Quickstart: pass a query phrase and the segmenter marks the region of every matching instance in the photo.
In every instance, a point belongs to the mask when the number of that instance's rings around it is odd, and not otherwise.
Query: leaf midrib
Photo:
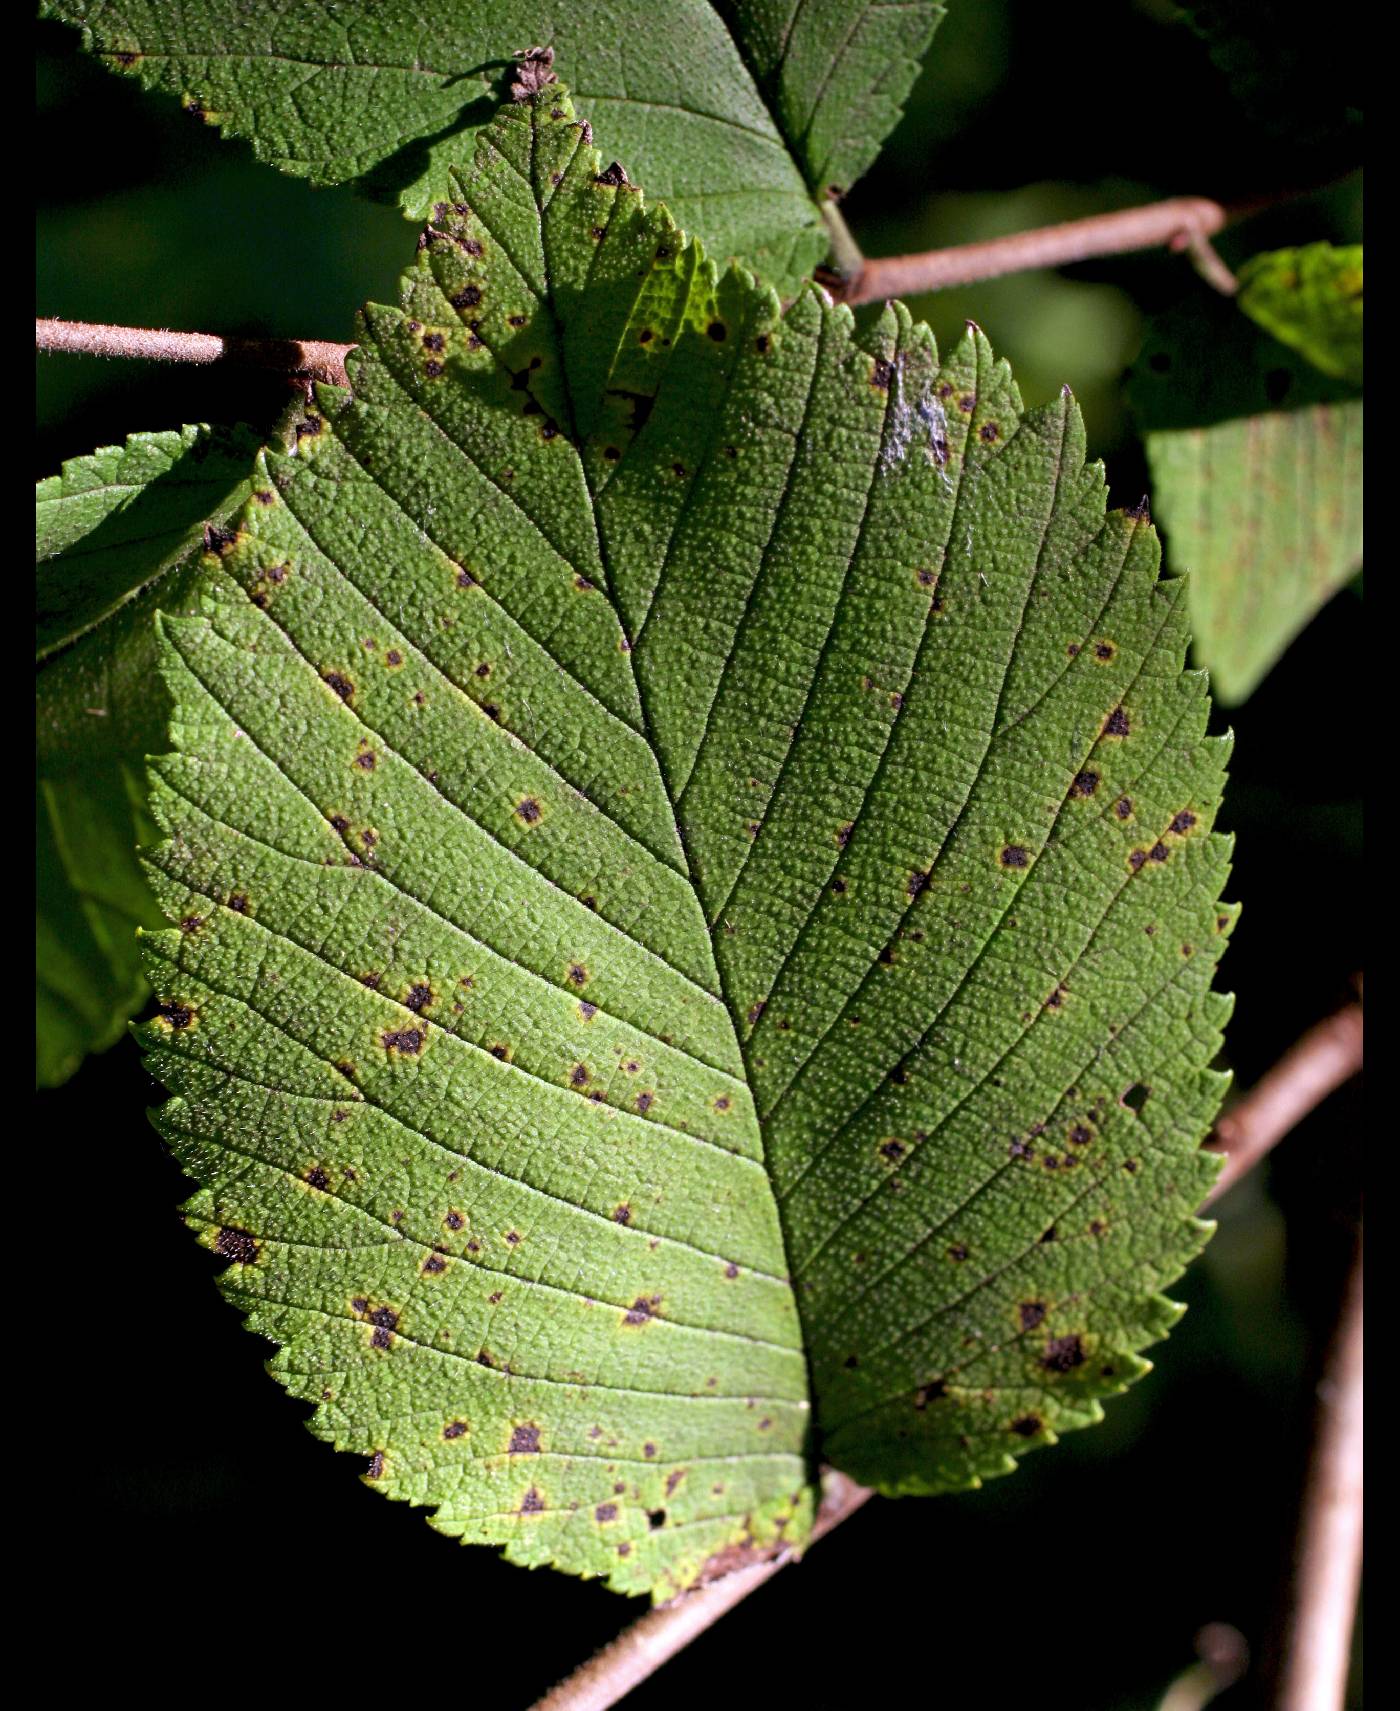
[[[685,864],[685,876],[702,921],[706,917],[695,878],[694,858],[682,819],[677,811],[678,800],[665,773],[651,705],[637,669],[638,642],[646,620],[633,638],[617,595],[615,575],[599,515],[599,499],[577,431],[578,416],[568,367],[563,361],[563,329],[555,312],[549,274],[549,252],[543,228],[543,215],[534,181],[538,130],[532,114],[530,130],[531,201],[539,228],[543,291],[542,308],[549,314],[568,412],[570,442],[583,475],[598,560],[603,572],[602,590],[630,647],[625,659],[642,717],[642,733],[654,758],[658,777],[676,826],[677,842]],[[805,1373],[805,1406],[814,1418],[816,1393],[810,1342],[792,1281],[791,1240],[784,1210],[767,1156],[767,1138],[754,1095],[753,1070],[737,1025],[735,1006],[727,990],[714,948],[714,929],[705,921],[713,973],[736,1052],[744,1069],[744,1081],[755,1111],[761,1165],[773,1203],[787,1275],[784,1279],[792,1290],[801,1337],[800,1348]],[[812,1428],[806,1436],[803,1454],[809,1482],[815,1485],[819,1479],[816,1433]],[[502,367],[501,359],[492,351],[493,360]],[[618,206],[614,200],[609,223]]]

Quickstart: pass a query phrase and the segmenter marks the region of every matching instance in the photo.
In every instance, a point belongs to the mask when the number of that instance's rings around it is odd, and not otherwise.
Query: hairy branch
[[[36,350],[178,363],[209,364],[224,362],[276,371],[298,381],[321,381],[343,386],[347,383],[345,357],[351,346],[316,340],[251,339],[156,329],[132,328],[36,318]]]
[[[1363,1328],[1361,1243],[1358,1239],[1341,1311],[1317,1390],[1318,1413],[1295,1544],[1290,1600],[1274,1701],[1277,1711],[1340,1711],[1345,1702],[1354,1618],[1362,1564]]]
[[[1209,242],[1235,214],[1207,198],[1181,197],[981,242],[914,255],[863,259],[834,208],[827,211],[839,271],[819,270],[819,277],[837,300],[853,305],[984,280],[1002,275],[1165,245],[1189,253],[1202,276],[1219,291],[1233,293],[1236,282]],[[349,346],[322,341],[224,338],[216,335],[37,319],[36,349],[201,365],[225,361],[280,371],[296,379],[346,384],[344,361]]]
[[[1286,1135],[1321,1102],[1363,1068],[1363,1014],[1361,1002],[1352,1002],[1334,1015],[1310,1028],[1285,1054],[1220,1120],[1206,1146],[1229,1156],[1204,1205],[1210,1205],[1247,1173]]]
[[[1207,281],[1228,294],[1236,288],[1233,277],[1210,245],[1210,239],[1234,216],[1222,205],[1207,198],[1179,197],[1010,235],[1002,238],[909,255],[867,259],[857,273],[830,286],[836,299],[854,305],[976,282],[1009,274],[1163,246],[1188,252]]]
[[[760,1559],[643,1616],[538,1701],[533,1711],[606,1711],[794,1558],[790,1551],[777,1551],[764,1560]],[[860,1508],[874,1494],[838,1472],[826,1474],[823,1500],[810,1538],[813,1543]]]

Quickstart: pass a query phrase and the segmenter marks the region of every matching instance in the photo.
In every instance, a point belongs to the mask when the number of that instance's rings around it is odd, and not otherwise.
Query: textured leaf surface
[[[317,1406],[312,1429],[366,1459],[366,1478],[460,1537],[664,1597],[766,1541],[805,1536],[818,1457],[892,1492],[949,1490],[1010,1469],[1014,1454],[1094,1419],[1177,1312],[1159,1293],[1204,1239],[1194,1213],[1214,1168],[1196,1148],[1221,1092],[1210,1064],[1227,1007],[1209,981],[1234,912],[1217,904],[1229,847],[1211,832],[1225,748],[1206,738],[1203,678],[1186,673],[1183,584],[1159,582],[1151,526],[1106,507],[1072,400],[1024,415],[1010,375],[975,329],[944,358],[898,306],[865,331],[811,288],[786,312],[742,271],[719,273],[636,188],[615,182],[559,92],[501,113],[422,244],[398,308],[367,308],[348,392],[322,391],[290,457],[269,453],[197,615],[166,622],[176,752],[153,769],[154,809],[168,836],[151,860],[171,929],[149,940],[162,1010],[144,1038],[173,1098],[159,1125],[203,1188],[188,1209],[252,1325],[278,1343],[277,1377]]]
[[[934,33],[947,8],[938,0],[919,0],[892,5],[885,0],[828,0],[814,5],[805,0],[721,0],[718,6],[811,188],[819,195],[842,194],[867,170],[899,118]]]
[[[157,604],[177,610],[191,579],[184,567],[208,520],[226,517],[244,501],[257,441],[249,436],[191,426],[175,432],[134,435],[126,444],[71,461],[36,489],[37,780],[36,1071],[40,1085],[55,1085],[70,1076],[87,1052],[112,1045],[147,993],[134,928],[158,924],[159,916],[139,866],[135,848],[155,831],[144,807],[144,758],[167,745],[168,704],[160,690],[153,619]]]
[[[160,0],[50,0],[45,13],[82,27],[88,48],[148,86],[181,97],[195,114],[252,144],[259,158],[320,184],[354,181],[398,199],[415,220],[450,193],[450,168],[470,156],[472,135],[490,117],[510,82],[510,54],[531,44],[549,44],[582,116],[597,125],[617,159],[718,256],[737,256],[789,294],[825,255],[829,240],[816,202],[834,181],[845,190],[866,167],[896,120],[942,10],[931,0],[896,6],[848,0],[814,6],[738,1],[718,10],[706,0],[612,0],[561,8],[527,0],[425,6],[406,0],[351,7],[282,0],[209,0],[174,8]]]
[[[1166,530],[1175,566],[1191,573],[1191,604],[1197,659],[1210,670],[1216,694],[1229,705],[1243,702],[1320,607],[1359,572],[1362,562],[1362,403],[1358,401],[1255,416],[1199,429],[1149,434],[1146,443],[1156,503]]]
[[[1240,271],[1239,305],[1250,317],[1285,344],[1297,350],[1325,373],[1359,386],[1362,379],[1363,329],[1363,255],[1361,245],[1340,247],[1321,243],[1300,248],[1272,252],[1254,257]]]

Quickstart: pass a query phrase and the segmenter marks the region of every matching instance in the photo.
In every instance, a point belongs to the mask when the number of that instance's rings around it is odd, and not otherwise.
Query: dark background
[[[106,1687],[126,1693],[160,1681],[205,1695],[404,1692],[514,1711],[638,1612],[599,1585],[510,1567],[485,1548],[462,1549],[359,1485],[352,1466],[312,1440],[211,1282],[216,1268],[175,1219],[184,1184],[142,1115],[160,1096],[128,1041],[37,1102],[41,1193],[68,1227],[44,1244],[36,1396],[48,1421],[40,1532],[84,1676],[99,1658]],[[1265,1651],[1294,1519],[1316,1368],[1359,1217],[1360,1097],[1355,1085],[1334,1098],[1219,1207],[1220,1233],[1174,1294],[1191,1308],[1143,1383],[1109,1407],[1107,1421],[980,1492],[940,1500],[876,1501],[629,1699],[636,1710],[778,1698],[816,1708],[905,1702],[1148,1711],[1191,1660],[1198,1627],[1228,1621]],[[1358,141],[1323,118],[1305,150],[1258,120],[1166,0],[1049,7],[1036,0],[953,0],[902,127],[844,212],[869,254],[961,242],[1173,193],[1240,196],[1342,178],[1225,234],[1228,260],[1286,243],[1359,238]],[[390,300],[414,233],[393,210],[277,175],[163,101],[81,59],[70,31],[38,29],[38,312],[85,320],[347,340],[362,299]],[[1358,589],[1343,591],[1232,718],[1238,745],[1222,824],[1239,835],[1232,896],[1245,904],[1222,979],[1239,996],[1227,1060],[1247,1086],[1307,1024],[1343,1001],[1363,955],[1357,686],[1363,609]],[[943,341],[975,316],[1035,403],[1068,380],[1086,408],[1092,454],[1105,457],[1116,503],[1132,503],[1149,483],[1120,388],[1148,317],[1199,286],[1184,260],[1156,253],[967,287],[916,303]],[[136,429],[242,419],[266,430],[286,395],[279,380],[50,356],[39,359],[37,476]],[[1259,1703],[1258,1671],[1217,1703],[1229,1711]],[[1336,106],[1325,64],[1306,70]]]

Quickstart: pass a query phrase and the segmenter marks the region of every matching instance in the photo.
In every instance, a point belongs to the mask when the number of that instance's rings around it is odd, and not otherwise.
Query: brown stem
[[[767,1558],[747,1565],[644,1615],[538,1701],[532,1711],[606,1711],[794,1558],[791,1552],[779,1551]],[[874,1493],[834,1471],[826,1475],[823,1501],[810,1537],[813,1543],[860,1508]]]
[[[345,357],[352,346],[313,340],[250,339],[156,329],[135,328],[38,318],[36,322],[36,350],[178,363],[209,364],[224,362],[273,370],[299,381],[321,381],[346,386]]]
[[[1341,1311],[1317,1390],[1318,1414],[1295,1544],[1292,1582],[1274,1703],[1277,1711],[1340,1711],[1345,1701],[1363,1543],[1362,1398],[1363,1322],[1361,1244],[1358,1240]]]
[[[1201,197],[1180,197],[1019,233],[996,239],[910,255],[868,259],[855,276],[832,287],[837,299],[853,305],[961,285],[1032,269],[1045,268],[1165,245],[1190,251],[1199,269],[1218,290],[1233,291],[1233,279],[1208,242],[1233,216],[1222,204]]]
[[[1363,1012],[1361,1002],[1351,1002],[1334,1015],[1310,1028],[1285,1054],[1219,1121],[1206,1147],[1229,1156],[1204,1205],[1209,1206],[1249,1171],[1287,1134],[1324,1099],[1363,1068]]]

